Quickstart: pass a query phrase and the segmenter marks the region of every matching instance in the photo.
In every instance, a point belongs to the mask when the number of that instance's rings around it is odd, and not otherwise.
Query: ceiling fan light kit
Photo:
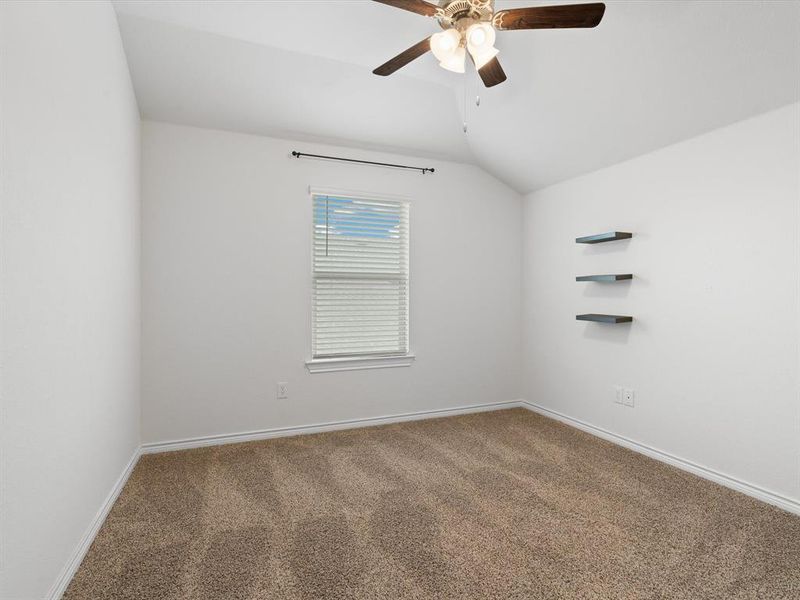
[[[431,50],[442,68],[459,73],[465,72],[467,50],[485,86],[494,87],[508,78],[496,58],[500,51],[495,47],[496,31],[532,29],[587,28],[598,26],[606,9],[604,3],[533,7],[494,11],[494,0],[441,0],[438,5],[422,0],[374,0],[374,1],[436,19],[444,31],[433,35],[398,55],[374,70],[375,74],[383,76],[389,75]]]

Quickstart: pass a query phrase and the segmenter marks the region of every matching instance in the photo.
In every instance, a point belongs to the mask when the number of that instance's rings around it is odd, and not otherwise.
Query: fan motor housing
[[[438,17],[440,25],[443,29],[449,29],[454,27],[460,30],[465,30],[470,25],[477,22],[487,22],[491,21],[494,13],[494,0],[443,0],[440,7],[442,15]]]

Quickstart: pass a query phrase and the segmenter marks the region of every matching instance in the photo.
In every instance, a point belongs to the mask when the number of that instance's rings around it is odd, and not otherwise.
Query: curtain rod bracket
[[[292,151],[291,155],[296,158],[300,158],[305,157],[344,162],[386,167],[393,168],[411,170],[420,172],[424,175],[428,173],[435,173],[435,168],[419,167],[404,165],[369,161],[329,156],[303,153],[296,151]]]

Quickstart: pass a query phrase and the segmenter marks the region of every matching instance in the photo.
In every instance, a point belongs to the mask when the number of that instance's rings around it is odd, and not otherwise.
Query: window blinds
[[[408,257],[409,235],[408,202],[364,199],[314,194],[313,199],[314,218],[312,352],[314,358],[407,354],[409,346],[409,270]]]

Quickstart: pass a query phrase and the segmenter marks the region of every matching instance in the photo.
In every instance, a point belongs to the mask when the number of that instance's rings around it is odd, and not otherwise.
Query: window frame
[[[308,299],[309,328],[307,338],[307,354],[310,358],[304,361],[309,373],[318,373],[355,370],[385,368],[410,367],[416,358],[412,350],[412,326],[411,319],[412,307],[411,294],[412,280],[411,257],[411,199],[401,195],[348,190],[332,187],[312,187],[308,188],[310,224],[307,228],[310,247]],[[392,353],[369,355],[349,355],[317,358],[313,357],[313,348],[314,314],[313,301],[315,273],[314,268],[314,196],[333,196],[357,200],[387,201],[405,203],[408,216],[407,249],[408,255],[407,288],[407,306],[406,310],[407,326],[407,352],[403,354],[399,353]]]

